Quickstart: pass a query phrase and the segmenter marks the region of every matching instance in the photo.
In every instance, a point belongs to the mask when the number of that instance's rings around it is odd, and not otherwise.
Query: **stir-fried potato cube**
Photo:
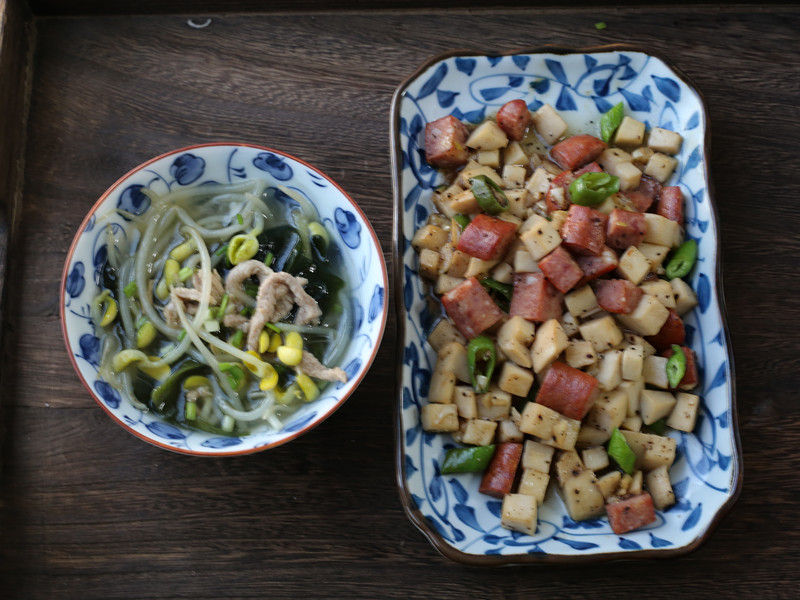
[[[448,319],[442,318],[436,324],[429,334],[427,340],[433,349],[438,353],[447,343],[455,341],[466,345],[466,340],[463,336]]]
[[[696,423],[700,401],[699,396],[692,394],[679,391],[676,395],[676,403],[666,422],[668,426],[674,429],[685,432],[690,433],[694,430]]]
[[[523,469],[518,488],[519,493],[534,497],[538,506],[543,503],[546,493],[550,477],[547,473],[532,469]]]
[[[521,367],[530,368],[532,365],[530,354],[530,346],[534,341],[535,327],[533,323],[519,316],[513,316],[504,323],[498,331],[497,338],[497,344],[501,351],[511,360]]]
[[[422,248],[418,255],[419,263],[419,274],[423,277],[430,280],[435,280],[439,274],[440,258],[441,259],[439,252],[426,248]]]
[[[614,144],[624,149],[632,150],[642,145],[644,141],[645,131],[645,124],[629,116],[625,116],[618,127],[614,139]]]
[[[644,282],[639,286],[644,292],[656,298],[667,308],[675,308],[676,306],[673,288],[669,281],[658,279]]]
[[[487,274],[493,267],[499,263],[499,260],[483,260],[475,257],[471,257],[464,276],[466,278],[475,277]]]
[[[615,148],[606,148],[600,155],[597,160],[603,170],[613,175],[616,168],[619,164],[632,162],[632,156],[627,152],[619,148]]]
[[[555,449],[551,446],[546,445],[529,439],[525,441],[521,460],[522,468],[527,469],[536,470],[545,473],[549,472]]]
[[[446,274],[440,274],[436,281],[434,288],[436,294],[441,295],[445,294],[453,289],[465,281],[464,277],[457,277]]]
[[[466,142],[466,146],[479,150],[492,150],[506,147],[509,141],[505,132],[499,127],[495,121],[487,120],[482,123],[471,133]]]
[[[467,423],[461,440],[464,444],[480,446],[491,444],[494,438],[498,423],[495,421],[479,419],[470,419]]]
[[[425,404],[421,410],[421,423],[424,430],[430,432],[452,432],[458,430],[459,424],[456,406],[453,404]]]
[[[438,252],[449,240],[449,232],[442,228],[431,224],[427,224],[416,231],[412,239],[412,247],[418,252],[424,248]]]
[[[556,453],[555,460],[553,467],[557,483],[561,488],[569,479],[586,470],[581,459],[579,454],[574,450],[567,450]]]
[[[461,187],[468,191],[471,189],[470,179],[480,175],[484,175],[495,182],[498,186],[502,187],[503,183],[502,179],[495,169],[478,163],[475,161],[470,161],[460,172],[456,180]]]
[[[512,419],[505,419],[498,422],[498,425],[495,436],[496,443],[511,442],[521,443],[524,439],[524,434],[519,429]]]
[[[664,183],[671,177],[678,162],[676,158],[667,155],[657,151],[648,161],[645,167],[645,174],[656,179],[662,183]]]
[[[651,263],[643,253],[635,246],[629,246],[620,257],[617,269],[623,276],[635,285],[638,285],[651,270]]]
[[[550,319],[539,327],[534,339],[531,349],[532,368],[536,373],[540,372],[563,352],[569,346],[569,340],[564,330],[558,320],[554,319]]]
[[[581,318],[598,310],[598,306],[596,297],[592,289],[589,285],[585,285],[566,294],[564,299],[567,309],[574,317]]]
[[[568,312],[562,314],[560,321],[561,326],[569,339],[575,336],[579,333],[579,323],[577,319]]]
[[[621,471],[611,471],[598,478],[597,484],[598,488],[606,501],[610,498],[614,496],[618,488],[622,475]]]
[[[507,529],[531,535],[535,534],[538,526],[537,513],[537,500],[534,496],[517,493],[513,493],[504,495],[502,504],[501,517],[501,525]]]
[[[650,425],[663,418],[669,415],[676,403],[676,399],[674,395],[667,391],[662,391],[646,389],[642,391],[640,398],[640,412],[644,425]]]
[[[504,187],[508,189],[517,189],[522,188],[525,182],[526,170],[524,166],[518,165],[505,165],[503,168],[502,175],[504,183]]]
[[[679,316],[685,315],[698,305],[697,298],[695,293],[686,281],[680,278],[675,278],[670,281],[673,291],[676,305],[675,308]]]
[[[622,191],[631,190],[637,188],[641,180],[642,173],[631,161],[619,163],[614,167],[614,171],[612,174],[617,176],[619,179],[619,189]]]
[[[429,402],[436,403],[448,404],[453,402],[453,397],[456,381],[456,377],[452,370],[448,370],[442,365],[440,360],[438,360],[430,379],[428,398]]]
[[[439,252],[440,256],[439,273],[454,277],[464,277],[470,264],[471,256],[464,252],[454,248],[452,244],[446,244]]]
[[[548,191],[551,183],[555,176],[547,171],[548,170],[541,166],[536,168],[524,187],[531,193],[532,202],[536,202],[542,200]]]
[[[643,366],[643,379],[646,384],[663,389],[668,389],[669,385],[666,373],[666,366],[668,359],[664,357],[654,355],[645,358]]]
[[[639,380],[642,376],[644,356],[644,347],[638,344],[626,346],[622,352],[621,371],[622,380]]]
[[[509,206],[508,210],[511,214],[520,218],[524,218],[527,216],[527,212],[532,203],[532,198],[527,189],[511,189],[509,190],[505,190],[505,194],[508,200]]]
[[[582,450],[581,457],[584,464],[587,468],[593,471],[597,471],[605,468],[609,466],[609,458],[605,448],[602,446],[594,446]]]
[[[683,232],[681,227],[678,223],[660,215],[652,213],[644,213],[647,226],[643,241],[649,243],[665,246],[672,248],[678,247],[683,242]]]
[[[491,150],[482,150],[478,151],[476,159],[479,164],[496,168],[500,166],[500,149],[493,149]]]
[[[437,368],[441,368],[447,371],[453,372],[458,380],[464,383],[471,383],[471,378],[469,372],[467,350],[463,344],[456,342],[451,342],[443,346],[438,353],[437,360]]]
[[[457,385],[454,389],[453,399],[456,406],[459,417],[466,419],[472,419],[477,418],[477,401],[475,392],[471,386],[463,385]]]
[[[620,430],[636,456],[635,468],[649,471],[663,465],[668,467],[674,462],[677,443],[675,439],[669,437],[637,432]]]
[[[638,415],[639,407],[639,401],[641,392],[644,388],[644,381],[643,377],[635,380],[623,380],[618,387],[618,390],[626,394],[628,401],[627,417]]]
[[[525,249],[520,249],[515,252],[513,256],[513,266],[515,271],[519,273],[531,273],[540,272],[541,270],[536,259]]]
[[[503,283],[512,283],[514,274],[512,266],[505,262],[501,262],[492,269],[491,276],[497,281]]]
[[[644,166],[654,154],[654,150],[646,146],[643,146],[634,150],[633,150],[631,154],[632,158],[632,162],[636,165]]]
[[[565,360],[568,365],[578,369],[593,365],[597,360],[597,355],[591,343],[584,340],[571,340],[565,352]]]
[[[558,210],[552,211],[549,215],[550,219],[550,223],[554,229],[560,232],[562,227],[566,221],[569,213],[565,210]]]
[[[580,325],[579,329],[583,339],[591,343],[594,349],[598,352],[606,351],[615,347],[623,340],[623,335],[613,318],[609,314],[586,322]]]
[[[665,154],[674,155],[679,153],[681,148],[683,139],[681,135],[675,132],[659,127],[652,127],[648,136],[647,146],[656,152],[660,152]]]
[[[476,396],[478,412],[478,418],[496,421],[510,418],[510,411],[512,400],[511,395],[492,384],[489,391]]]
[[[585,424],[610,435],[614,429],[619,427],[627,415],[628,399],[626,393],[617,390],[601,394],[595,402],[585,420]]]
[[[664,510],[675,503],[675,495],[669,477],[667,467],[662,465],[650,471],[646,476],[646,485],[653,499],[654,507],[658,510]]]
[[[604,514],[605,500],[597,484],[597,479],[593,471],[586,469],[577,475],[565,481],[561,489],[563,501],[571,518],[576,521],[598,517]]]
[[[547,220],[539,215],[534,214],[522,225],[520,237],[526,248],[533,258],[538,261],[548,254],[562,243],[561,237],[557,229]]]
[[[466,189],[452,198],[448,203],[453,215],[458,214],[471,214],[479,212],[480,208],[476,198],[470,189]]]
[[[498,380],[498,385],[500,389],[513,395],[523,397],[527,396],[533,384],[534,378],[533,372],[528,368],[521,367],[514,362],[509,361],[503,364]]]
[[[574,449],[580,427],[580,421],[568,418],[549,408],[534,402],[527,402],[521,417],[520,430],[524,433],[536,436],[542,443],[566,450]]]
[[[503,163],[506,165],[520,165],[524,166],[529,164],[529,157],[521,145],[518,141],[511,141],[503,151]]]
[[[626,345],[640,345],[643,347],[644,355],[645,357],[650,356],[656,353],[655,349],[649,342],[639,335],[632,332],[626,332],[624,335],[624,341]]]
[[[597,446],[605,443],[610,439],[611,433],[603,431],[584,422],[581,426],[575,446],[584,447]]]
[[[622,351],[618,350],[610,350],[599,355],[597,369],[595,376],[599,383],[600,389],[606,391],[615,389],[622,381],[621,371]]]
[[[550,104],[545,104],[532,114],[532,122],[537,132],[547,144],[552,145],[567,132],[568,125],[555,110]]]
[[[669,312],[667,308],[653,296],[648,294],[644,294],[634,311],[628,314],[620,314],[616,315],[617,319],[626,327],[642,335],[649,336],[655,335],[659,332],[669,316]]]
[[[630,483],[628,487],[628,493],[632,495],[637,495],[642,493],[643,479],[643,474],[641,470],[636,470],[632,475]]]
[[[667,255],[669,254],[670,248],[666,246],[644,242],[641,242],[638,247],[639,251],[650,261],[651,267],[650,271],[658,273]]]
[[[624,429],[630,431],[635,431],[637,432],[641,431],[642,425],[642,420],[640,416],[636,415],[627,417],[620,426],[620,430]]]

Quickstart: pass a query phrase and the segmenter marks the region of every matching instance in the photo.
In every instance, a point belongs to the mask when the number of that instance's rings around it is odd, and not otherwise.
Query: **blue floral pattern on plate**
[[[397,219],[397,281],[402,287],[400,305],[402,359],[398,403],[398,462],[409,516],[441,552],[457,561],[482,563],[493,556],[492,564],[549,560],[600,560],[614,557],[666,555],[687,551],[694,547],[738,494],[740,468],[737,433],[734,429],[732,367],[717,288],[717,227],[709,191],[705,152],[706,112],[700,96],[665,62],[643,51],[621,49],[565,53],[530,53],[496,56],[450,55],[428,63],[397,91],[393,105],[395,188]],[[612,532],[605,519],[577,522],[570,520],[557,494],[550,493],[539,513],[539,529],[533,537],[500,527],[500,501],[478,493],[479,476],[441,476],[439,461],[452,441],[448,436],[423,432],[418,421],[436,355],[424,340],[440,313],[431,311],[428,286],[418,277],[416,255],[409,244],[414,232],[432,212],[431,191],[444,180],[424,160],[424,123],[449,114],[474,124],[495,113],[504,102],[522,98],[532,111],[547,103],[556,108],[574,133],[597,132],[599,115],[622,100],[627,112],[650,127],[659,126],[679,132],[684,137],[679,167],[670,184],[680,186],[686,198],[687,236],[699,241],[699,261],[690,285],[697,291],[699,307],[686,317],[688,343],[696,350],[701,379],[702,411],[693,434],[675,433],[679,452],[670,473],[678,503],[658,515],[657,523],[620,537]]]
[[[353,200],[330,179],[303,161],[271,149],[241,144],[209,144],[171,152],[149,161],[118,182],[103,195],[86,218],[68,253],[62,286],[61,307],[63,330],[73,364],[87,389],[112,418],[135,435],[159,446],[182,453],[208,455],[242,454],[280,445],[307,431],[333,413],[359,385],[376,355],[385,328],[387,313],[387,272],[379,242],[366,217]],[[224,437],[182,428],[163,422],[157,415],[135,409],[110,385],[98,377],[100,343],[90,319],[89,305],[101,289],[101,272],[108,253],[106,228],[96,228],[94,223],[119,209],[136,214],[145,214],[150,206],[149,197],[141,191],[146,188],[161,193],[188,186],[238,182],[250,178],[261,178],[274,187],[285,186],[304,196],[314,205],[342,251],[347,272],[354,274],[349,281],[354,315],[369,314],[370,319],[355,319],[352,338],[341,364],[350,377],[348,383],[328,386],[318,400],[303,406],[289,418],[281,432],[264,430],[242,438]],[[128,221],[117,213],[108,220],[117,239],[128,238]]]

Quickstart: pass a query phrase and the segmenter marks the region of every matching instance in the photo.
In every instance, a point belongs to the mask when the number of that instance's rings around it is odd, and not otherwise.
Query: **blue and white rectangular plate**
[[[701,96],[680,72],[652,52],[629,46],[617,45],[585,49],[547,47],[488,56],[458,50],[430,59],[396,90],[392,107],[392,138],[395,214],[395,285],[399,327],[398,386],[396,401],[396,465],[401,498],[409,518],[442,554],[461,563],[488,565],[522,563],[586,561],[678,555],[696,549],[731,506],[740,492],[742,472],[735,408],[734,374],[721,290],[718,226],[708,169],[709,141],[707,111]],[[435,362],[435,353],[426,342],[427,333],[442,312],[418,274],[416,256],[410,244],[413,234],[433,210],[431,195],[443,178],[424,161],[424,124],[450,114],[467,122],[478,123],[511,99],[524,99],[532,111],[549,102],[569,124],[571,133],[597,133],[599,116],[621,100],[627,113],[646,124],[674,130],[684,137],[678,168],[668,185],[679,185],[684,193],[687,236],[699,241],[699,260],[691,280],[700,305],[686,317],[687,342],[695,350],[702,382],[696,391],[704,400],[694,433],[673,432],[679,450],[670,474],[678,502],[661,513],[653,525],[621,536],[613,533],[605,518],[575,523],[569,517],[559,497],[551,490],[540,510],[538,531],[533,537],[500,527],[501,501],[478,493],[479,475],[441,476],[438,465],[450,436],[424,433],[419,422],[420,407],[425,403],[429,378]]]

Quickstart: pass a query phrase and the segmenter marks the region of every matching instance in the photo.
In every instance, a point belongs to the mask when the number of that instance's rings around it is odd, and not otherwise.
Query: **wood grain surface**
[[[188,15],[34,16],[30,21],[35,42],[29,110],[20,224],[12,234],[3,311],[3,360],[0,366],[3,432],[0,483],[0,597],[5,599],[264,598],[659,598],[800,597],[798,499],[800,495],[800,403],[797,398],[799,344],[800,169],[797,162],[800,10],[797,6],[688,5],[574,8],[438,9],[312,10],[303,2],[304,11],[242,14],[210,13],[190,23]],[[58,315],[60,280],[66,252],[80,222],[101,193],[125,171],[164,151],[199,142],[244,141],[275,147],[310,162],[335,179],[360,204],[379,236],[387,263],[391,265],[392,201],[389,149],[389,107],[395,87],[429,56],[457,47],[494,51],[551,43],[579,47],[624,41],[656,48],[690,76],[708,100],[712,135],[711,166],[721,226],[724,287],[736,365],[738,409],[745,475],[742,496],[705,544],[690,555],[674,560],[624,562],[584,567],[468,568],[443,559],[405,517],[396,488],[393,427],[396,324],[392,312],[380,353],[362,386],[338,412],[311,433],[281,448],[236,459],[202,459],[168,453],[135,439],[110,420],[82,387],[64,349]]]

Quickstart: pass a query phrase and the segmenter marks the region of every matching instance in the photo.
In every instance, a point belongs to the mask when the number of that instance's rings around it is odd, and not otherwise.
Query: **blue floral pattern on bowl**
[[[609,558],[679,554],[695,547],[738,494],[740,466],[738,438],[735,428],[732,366],[718,289],[717,227],[709,189],[705,149],[707,118],[702,98],[671,68],[656,56],[627,47],[583,52],[536,52],[496,56],[450,55],[430,61],[399,89],[394,99],[393,118],[398,285],[402,286],[398,309],[400,313],[402,354],[398,403],[398,465],[408,515],[442,553],[460,562],[497,564],[551,560],[601,560]],[[678,503],[659,514],[656,524],[622,536],[612,533],[606,519],[574,522],[567,515],[560,498],[551,492],[540,510],[538,532],[532,537],[500,527],[501,501],[478,493],[479,475],[441,476],[440,459],[453,442],[449,436],[424,433],[419,424],[420,407],[424,404],[436,355],[424,340],[441,312],[430,307],[428,286],[418,277],[416,256],[410,244],[413,234],[433,210],[431,194],[444,179],[424,161],[424,124],[448,114],[474,124],[495,113],[508,100],[523,99],[532,111],[547,103],[556,108],[574,133],[597,133],[599,115],[621,100],[629,114],[651,127],[658,126],[677,131],[684,137],[679,167],[670,184],[680,186],[686,198],[687,235],[699,242],[699,261],[691,281],[700,305],[686,318],[687,341],[696,352],[702,381],[697,393],[704,399],[697,426],[693,434],[673,433],[678,443],[677,459],[670,473]]]
[[[300,160],[272,149],[242,144],[209,144],[179,150],[158,157],[139,167],[115,183],[100,199],[86,218],[71,246],[65,266],[61,297],[62,327],[71,359],[83,383],[101,407],[116,421],[133,434],[158,446],[182,453],[204,455],[244,454],[280,445],[306,432],[332,414],[353,392],[364,377],[376,354],[384,332],[387,314],[387,272],[379,242],[365,215],[348,195],[325,175]],[[234,182],[257,178],[264,179],[271,187],[285,186],[306,197],[316,209],[342,251],[347,272],[352,274],[349,282],[354,314],[369,314],[370,318],[356,320],[349,345],[341,365],[349,375],[349,383],[329,385],[317,400],[303,406],[288,419],[282,431],[263,430],[245,437],[224,437],[184,428],[162,421],[158,415],[138,410],[125,401],[117,391],[98,376],[100,342],[90,318],[90,302],[101,290],[101,272],[107,256],[108,237],[104,228],[95,228],[96,221],[119,208],[137,214],[145,214],[150,206],[149,197],[141,191],[146,188],[161,194],[182,187]],[[117,213],[109,220],[117,239],[127,238],[128,221]]]

